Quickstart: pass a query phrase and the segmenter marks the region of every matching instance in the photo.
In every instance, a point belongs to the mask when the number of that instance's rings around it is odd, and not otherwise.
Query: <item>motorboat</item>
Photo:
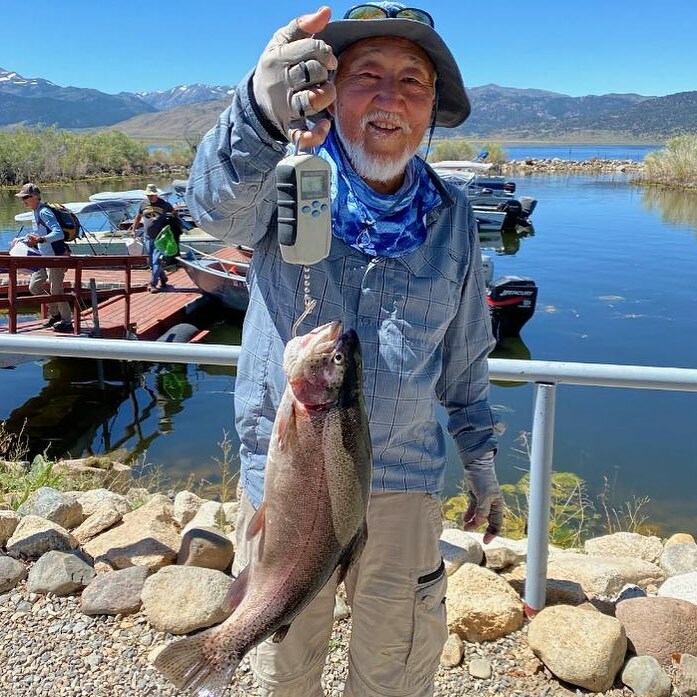
[[[72,253],[79,255],[138,255],[143,253],[142,243],[132,235],[131,228],[133,220],[143,199],[136,197],[136,193],[144,195],[142,191],[134,190],[132,197],[126,192],[105,192],[93,195],[94,199],[86,202],[70,202],[63,204],[78,216],[82,228],[77,240],[67,243]],[[203,252],[213,252],[221,248],[222,244],[219,240],[182,217],[182,233],[179,244],[185,244]],[[33,211],[25,211],[14,216],[15,221],[22,225],[20,232],[24,231],[24,226],[32,226],[34,219]],[[103,195],[110,194],[126,194],[126,198],[117,198]]]
[[[247,275],[251,261],[252,251],[245,247],[226,248],[220,252],[229,258],[198,252],[192,248],[183,248],[183,252],[177,259],[178,264],[183,267],[191,280],[203,294],[217,301],[226,309],[238,312],[246,311],[249,299],[247,283]]]
[[[483,174],[481,170],[471,168],[472,161],[442,161],[431,165],[442,179],[466,190],[472,208],[481,230],[498,231],[529,225],[529,218],[538,203],[535,198],[525,196],[518,199],[514,196],[516,184],[502,176]]]

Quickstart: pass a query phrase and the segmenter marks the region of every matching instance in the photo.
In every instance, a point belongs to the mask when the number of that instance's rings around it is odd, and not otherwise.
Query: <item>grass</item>
[[[550,486],[549,543],[561,548],[580,548],[585,540],[598,535],[620,532],[634,532],[646,535],[657,533],[656,527],[650,525],[645,510],[650,501],[649,497],[634,498],[618,507],[612,503],[611,490],[607,476],[602,490],[597,496],[598,506],[589,495],[586,483],[576,474],[569,472],[553,472]],[[530,476],[527,471],[516,484],[505,484],[501,486],[505,503],[504,521],[501,534],[512,539],[521,539],[526,536],[529,510]],[[463,492],[446,500],[443,504],[444,517],[462,527],[462,517],[468,505],[467,494]],[[528,433],[522,433],[519,437],[520,446],[517,450],[530,460],[530,442]]]
[[[644,174],[640,183],[644,184],[684,188],[697,188],[697,135],[683,135],[670,139],[664,148],[646,156]]]

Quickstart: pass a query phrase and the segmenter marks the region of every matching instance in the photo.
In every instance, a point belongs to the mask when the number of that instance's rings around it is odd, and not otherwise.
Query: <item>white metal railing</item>
[[[697,369],[523,360],[489,359],[490,379],[535,383],[530,463],[530,496],[528,520],[528,545],[525,605],[527,614],[534,614],[544,607],[546,590],[550,499],[556,394],[557,384],[586,385],[691,392],[697,392]],[[0,353],[102,359],[138,360],[153,362],[236,365],[240,355],[240,346],[134,341],[71,337],[41,337],[0,334]]]

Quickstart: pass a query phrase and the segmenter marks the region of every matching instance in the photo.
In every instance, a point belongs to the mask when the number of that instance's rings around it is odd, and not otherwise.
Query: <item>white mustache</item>
[[[388,112],[378,111],[363,116],[360,122],[361,129],[365,129],[369,122],[378,122],[383,123],[402,129],[405,134],[410,134],[412,129],[409,124],[404,122],[402,118],[396,114]]]

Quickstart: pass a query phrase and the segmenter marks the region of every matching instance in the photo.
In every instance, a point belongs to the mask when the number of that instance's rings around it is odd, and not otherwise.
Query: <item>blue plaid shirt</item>
[[[399,258],[370,258],[334,237],[329,257],[310,268],[311,294],[318,304],[297,330],[300,335],[328,321],[339,320],[359,333],[364,363],[364,390],[373,446],[373,490],[442,493],[446,466],[446,437],[435,415],[438,402],[448,411],[448,427],[465,466],[495,448],[494,419],[489,404],[488,355],[494,344],[487,305],[476,224],[465,195],[433,175],[444,202],[427,216],[428,233],[423,246]],[[283,262],[276,235],[275,166],[286,153],[286,143],[275,140],[258,117],[250,98],[251,76],[239,85],[231,104],[200,144],[191,172],[187,197],[191,212],[202,228],[228,243],[255,247],[249,279],[250,302],[245,318],[235,392],[236,425],[241,443],[241,486],[256,507],[262,499],[265,462],[275,415],[286,382],[282,367],[283,349],[304,306],[303,267]]]

